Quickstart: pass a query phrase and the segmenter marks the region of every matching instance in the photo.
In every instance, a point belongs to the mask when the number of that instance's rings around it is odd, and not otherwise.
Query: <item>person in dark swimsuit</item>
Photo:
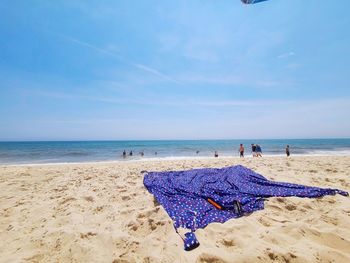
[[[244,156],[244,148],[243,144],[240,144],[239,153],[240,153],[240,157],[243,158]]]
[[[256,151],[255,149],[256,155],[256,157],[262,157],[262,153],[261,146],[257,144],[256,147]]]
[[[251,144],[252,150],[252,156],[255,157],[256,157],[256,145],[255,144]]]
[[[288,158],[290,155],[289,145],[287,145],[285,151],[286,149],[286,154]]]
[[[215,150],[214,157],[218,157],[218,152],[216,151]]]

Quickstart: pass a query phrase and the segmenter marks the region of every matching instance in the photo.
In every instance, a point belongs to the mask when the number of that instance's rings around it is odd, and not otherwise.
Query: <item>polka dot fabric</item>
[[[342,194],[340,195],[349,196],[347,192],[335,189],[313,187],[288,183],[271,181],[249,169],[243,166],[240,165],[218,169],[214,168],[195,169],[184,171],[150,172],[144,175],[144,184],[148,191],[154,195],[157,200],[164,208],[172,219],[174,223],[175,228],[183,227],[194,231],[199,228],[203,228],[212,222],[218,222],[223,223],[230,219],[239,217],[245,213],[250,213],[264,208],[264,200],[269,197],[282,197],[293,196],[314,198],[329,195]],[[242,213],[238,213],[233,204],[238,201],[241,205]],[[219,209],[209,202],[208,198],[215,201],[223,209]]]

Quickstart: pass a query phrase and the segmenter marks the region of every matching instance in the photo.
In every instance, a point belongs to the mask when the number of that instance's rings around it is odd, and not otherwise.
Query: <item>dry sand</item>
[[[214,223],[196,232],[200,247],[190,252],[184,252],[182,241],[175,232],[170,219],[163,208],[155,203],[153,197],[143,186],[142,170],[155,171],[188,169],[202,167],[221,167],[238,164],[242,164],[273,180],[291,182],[315,186],[339,188],[350,192],[350,157],[293,157],[289,159],[281,157],[254,159],[223,158],[213,159],[165,161],[149,161],[29,166],[0,166],[0,262],[177,262],[336,262],[350,262],[350,198],[337,195],[318,199],[288,198],[271,198],[265,202],[265,209],[254,213],[246,217],[231,220],[223,224]]]

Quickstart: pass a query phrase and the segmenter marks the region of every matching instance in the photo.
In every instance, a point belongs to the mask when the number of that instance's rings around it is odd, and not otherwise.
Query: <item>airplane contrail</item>
[[[111,56],[127,64],[139,69],[157,76],[172,82],[179,84],[181,84],[180,82],[165,74],[164,74],[157,70],[153,68],[149,67],[145,65],[132,62],[126,60],[122,57],[114,53],[102,48],[97,47],[91,44],[77,39],[67,35],[60,33],[55,33],[59,36],[77,44],[87,47],[94,50]]]

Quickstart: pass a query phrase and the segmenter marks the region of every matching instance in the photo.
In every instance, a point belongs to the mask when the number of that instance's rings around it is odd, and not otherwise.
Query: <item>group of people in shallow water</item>
[[[262,150],[260,145],[256,144],[251,144],[252,153],[253,157],[262,157]],[[245,149],[243,144],[240,144],[239,151],[238,149],[240,157],[243,158],[244,156]],[[216,151],[215,150],[214,157],[218,157],[218,152]]]
[[[124,150],[122,154],[123,158],[126,158],[127,154],[125,150]],[[133,152],[131,150],[128,155],[131,156],[133,156]]]
[[[262,157],[262,150],[260,145],[258,144],[251,144],[252,156],[255,157]],[[240,157],[244,157],[244,148],[243,144],[240,144],[239,153],[240,151]],[[290,152],[289,145],[287,145],[285,149],[285,151],[288,158],[290,156]]]
[[[262,157],[262,149],[260,145],[258,144],[251,144],[251,149],[253,158],[254,157]],[[245,149],[243,144],[240,144],[239,151],[238,149],[240,157],[243,158],[244,156]],[[287,145],[285,149],[285,152],[288,158],[290,156],[290,152],[289,145]],[[122,154],[123,158],[127,158],[127,154],[125,150],[124,150]],[[214,153],[214,157],[219,157],[218,151],[215,151]],[[142,158],[144,156],[144,152],[142,151],[140,152],[139,153]],[[128,155],[129,156],[133,156],[133,152],[131,150]],[[198,149],[196,152],[197,156],[199,153]],[[157,151],[153,154],[157,155]]]
[[[262,149],[260,145],[258,144],[251,144],[251,149],[253,158],[254,157],[262,157]],[[244,155],[245,149],[243,144],[240,144],[239,150],[239,154],[241,158],[244,158]],[[285,151],[288,158],[290,156],[290,152],[289,145],[287,145],[285,149]],[[218,157],[218,152],[216,151],[215,150],[214,157]]]
[[[251,144],[252,154],[253,157],[262,157],[262,150],[260,145],[258,144]]]
[[[127,156],[131,156],[129,157],[133,156],[133,151],[131,150],[128,155],[125,150],[124,150],[122,154],[123,158],[126,158]],[[144,151],[140,151],[142,152],[139,152],[139,154],[142,158],[144,155]],[[156,155],[157,155],[157,152],[153,153]]]

